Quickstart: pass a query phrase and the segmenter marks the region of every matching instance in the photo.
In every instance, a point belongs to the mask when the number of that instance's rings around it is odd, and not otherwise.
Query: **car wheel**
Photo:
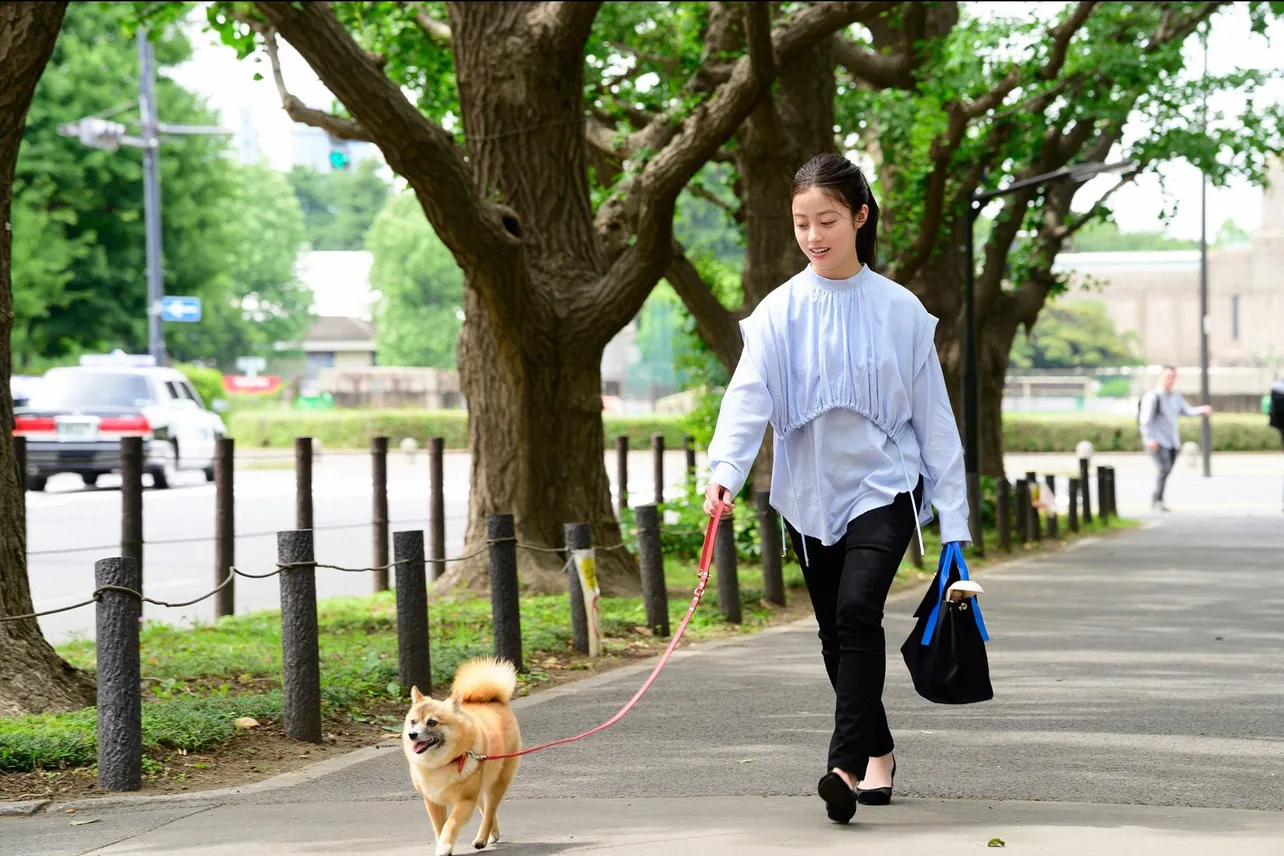
[[[86,487],[95,487],[99,479],[99,473],[83,473],[81,476],[83,482]]]
[[[27,489],[31,491],[40,492],[46,490],[47,481],[47,477],[43,476],[29,476],[27,479]]]

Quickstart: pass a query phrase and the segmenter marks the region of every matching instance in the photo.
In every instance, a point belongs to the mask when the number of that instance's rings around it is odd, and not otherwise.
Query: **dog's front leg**
[[[472,799],[462,799],[454,803],[451,807],[450,813],[438,834],[437,841],[436,856],[452,856],[454,843],[459,830],[474,814],[476,807],[476,798]]]
[[[442,833],[443,826],[447,818],[447,810],[445,806],[436,803],[424,796],[424,801],[428,814],[433,825],[435,834],[439,841]]]

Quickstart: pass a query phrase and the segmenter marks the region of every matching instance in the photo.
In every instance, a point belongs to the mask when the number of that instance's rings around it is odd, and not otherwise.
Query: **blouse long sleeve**
[[[748,478],[751,466],[759,451],[768,421],[772,413],[772,401],[768,389],[748,353],[743,353],[724,395],[715,431],[708,450],[713,482],[720,484],[734,496],[740,492]]]
[[[940,534],[942,543],[971,541],[969,526],[969,513],[963,452],[956,422],[951,407],[938,354],[929,334],[926,359],[922,362],[914,378],[911,425],[919,446],[922,462],[934,486],[932,505],[936,508],[940,525]]]

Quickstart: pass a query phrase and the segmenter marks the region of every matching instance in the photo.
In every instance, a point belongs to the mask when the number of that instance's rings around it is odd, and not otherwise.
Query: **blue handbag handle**
[[[961,580],[970,580],[966,565],[959,542],[949,542],[942,552],[938,566],[938,587],[937,606],[932,611],[925,626],[921,644],[925,646],[929,644],[937,624],[941,605],[944,600],[946,591],[946,581],[949,575],[947,571],[952,559],[957,565]],[[990,638],[979,605],[979,597],[973,597],[972,609],[983,641],[989,642]]]

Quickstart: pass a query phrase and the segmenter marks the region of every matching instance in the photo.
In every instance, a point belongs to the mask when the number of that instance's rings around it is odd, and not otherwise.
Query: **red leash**
[[[634,707],[656,679],[678,644],[700,602],[707,584],[717,528],[726,503],[719,500],[714,514],[711,518],[707,527],[699,563],[698,584],[688,610],[671,641],[647,680],[628,702],[609,720],[590,730],[575,736],[549,742],[508,754],[481,755],[470,751],[466,755],[477,761],[494,760],[521,756],[552,747],[576,741],[606,729],[620,720]],[[462,757],[459,764],[462,770]]]

